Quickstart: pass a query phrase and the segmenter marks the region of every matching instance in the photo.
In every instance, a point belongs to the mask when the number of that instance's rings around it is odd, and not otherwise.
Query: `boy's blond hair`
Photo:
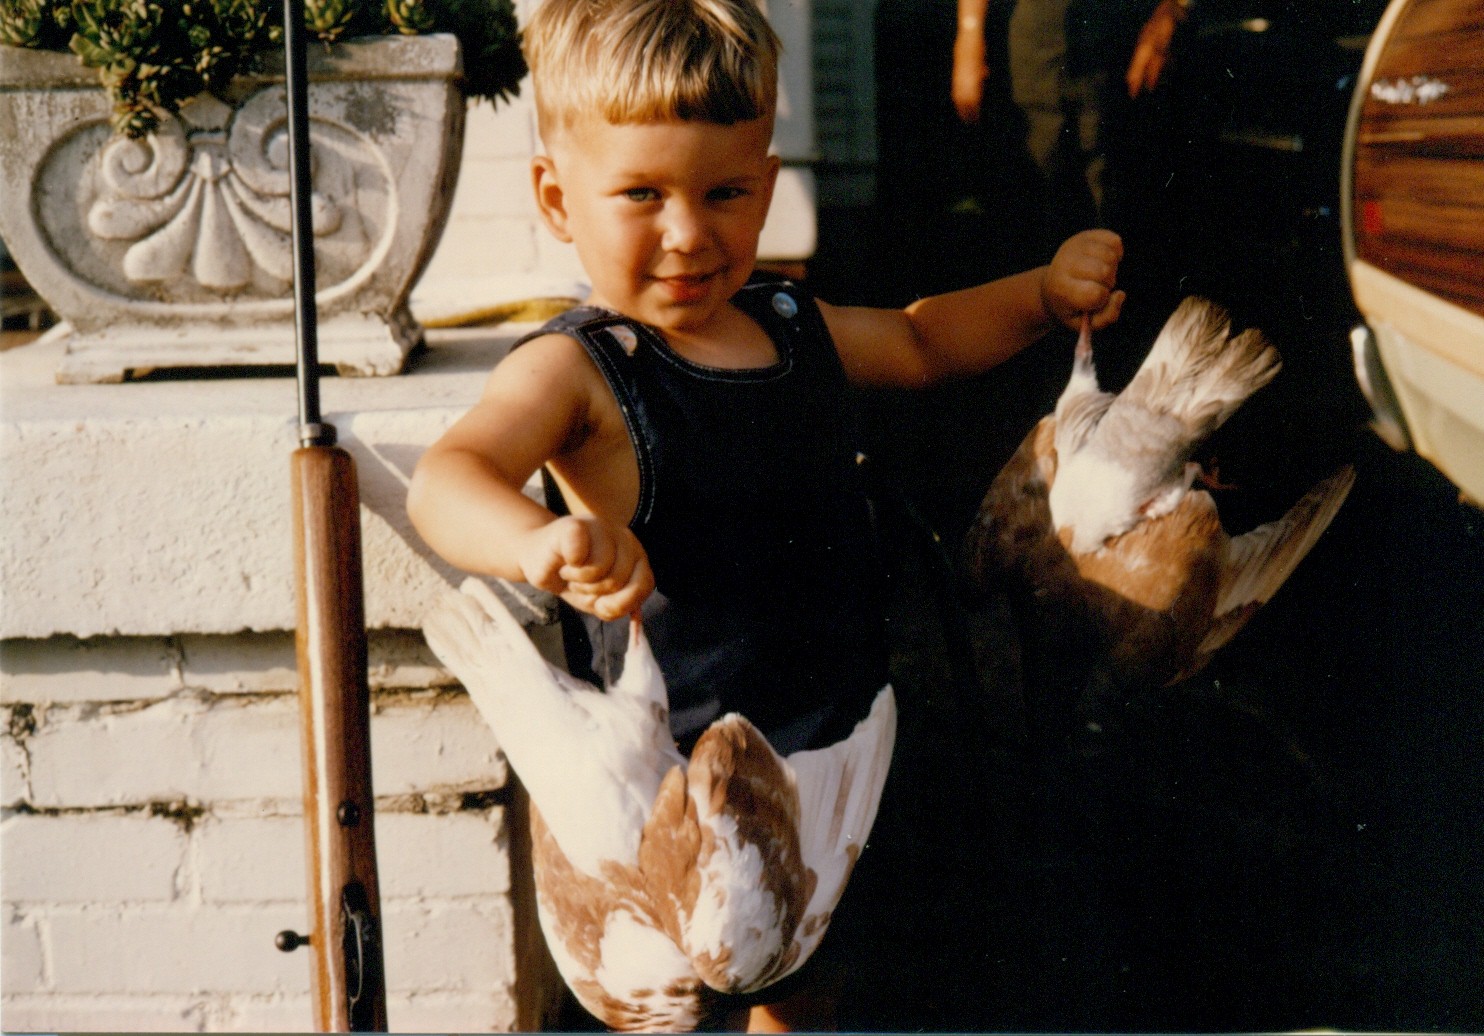
[[[729,124],[775,113],[779,40],[754,0],[542,0],[524,31],[524,52],[532,74],[538,117],[543,136],[572,125],[579,118],[596,116],[616,125],[679,119]]]

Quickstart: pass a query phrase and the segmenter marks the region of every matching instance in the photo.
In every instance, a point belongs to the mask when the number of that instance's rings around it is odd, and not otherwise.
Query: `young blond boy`
[[[867,504],[853,476],[854,456],[844,415],[845,385],[916,387],[987,370],[1048,333],[1091,312],[1095,329],[1116,320],[1124,297],[1114,286],[1122,243],[1109,231],[1089,231],[1066,241],[1048,266],[894,310],[829,306],[793,284],[749,284],[780,160],[768,152],[775,113],[778,41],[752,0],[544,0],[524,32],[545,152],[531,164],[536,201],[549,232],[574,246],[593,287],[586,306],[519,344],[491,373],[479,403],[426,452],[415,473],[407,505],[416,528],[436,551],[460,569],[528,583],[557,594],[585,617],[598,671],[619,664],[607,623],[640,612],[668,681],[674,732],[683,745],[723,711],[742,711],[785,753],[847,733],[885,679],[885,652]],[[819,1020],[795,1012],[797,1004],[753,1009],[751,1028],[778,1028]],[[550,509],[524,495],[521,487],[544,465],[554,489]]]

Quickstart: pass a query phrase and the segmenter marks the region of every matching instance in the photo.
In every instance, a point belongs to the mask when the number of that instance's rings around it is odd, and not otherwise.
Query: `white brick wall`
[[[12,1030],[305,1031],[312,1027],[307,953],[282,954],[272,944],[277,930],[306,928],[304,838],[300,801],[296,683],[291,633],[215,636],[10,640],[0,645],[4,817],[0,819],[3,967],[0,1026]],[[393,630],[371,634],[373,769],[390,1022],[394,1031],[501,1031],[531,1026],[556,986],[515,948],[530,938],[529,906],[513,896],[507,828],[508,772],[491,732],[415,632]]]
[[[167,638],[141,637],[124,639],[11,640],[4,644],[4,665],[7,701],[70,703],[148,700],[161,697],[180,687],[180,658],[173,642]],[[287,687],[294,686],[291,673]]]
[[[468,110],[463,160],[450,217],[431,262],[412,292],[411,307],[420,321],[433,322],[464,317],[485,308],[529,297],[580,295],[588,282],[572,247],[555,241],[540,222],[530,181],[530,161],[537,148],[534,108],[528,83],[519,98],[495,108],[486,103],[473,103]]]
[[[135,903],[169,903],[177,898],[187,877],[188,838],[178,825],[143,815],[113,815],[82,812],[66,819],[24,814],[10,816],[0,823],[0,866],[7,903],[50,902],[57,904],[85,904],[103,898],[109,901]],[[91,851],[87,847],[107,847],[107,851]]]

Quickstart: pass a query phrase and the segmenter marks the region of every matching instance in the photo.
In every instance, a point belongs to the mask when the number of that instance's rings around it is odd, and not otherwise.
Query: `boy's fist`
[[[1117,270],[1123,254],[1122,238],[1110,230],[1088,230],[1074,235],[1061,245],[1048,268],[1042,283],[1042,302],[1048,314],[1069,327],[1078,328],[1083,313],[1090,314],[1093,330],[1102,329],[1117,320],[1125,297],[1124,291],[1114,290],[1117,280]]]
[[[636,612],[655,586],[645,550],[628,528],[615,527],[591,517],[564,516],[534,531],[519,552],[519,563],[525,579],[534,586],[556,594],[580,610],[609,621]]]

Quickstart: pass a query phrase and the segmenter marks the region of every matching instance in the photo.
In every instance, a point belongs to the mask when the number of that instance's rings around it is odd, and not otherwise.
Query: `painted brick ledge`
[[[61,348],[44,339],[0,354],[0,465],[7,487],[0,499],[0,585],[5,585],[0,637],[206,634],[288,630],[294,626],[289,458],[296,445],[296,393],[293,376],[141,382],[110,385],[56,385],[53,379]],[[404,514],[406,486],[420,453],[476,400],[489,369],[529,325],[501,325],[494,328],[429,331],[429,346],[402,376],[370,379],[328,377],[321,381],[323,411],[356,461],[360,483],[368,627],[416,629],[437,595],[461,578],[423,546]]]

